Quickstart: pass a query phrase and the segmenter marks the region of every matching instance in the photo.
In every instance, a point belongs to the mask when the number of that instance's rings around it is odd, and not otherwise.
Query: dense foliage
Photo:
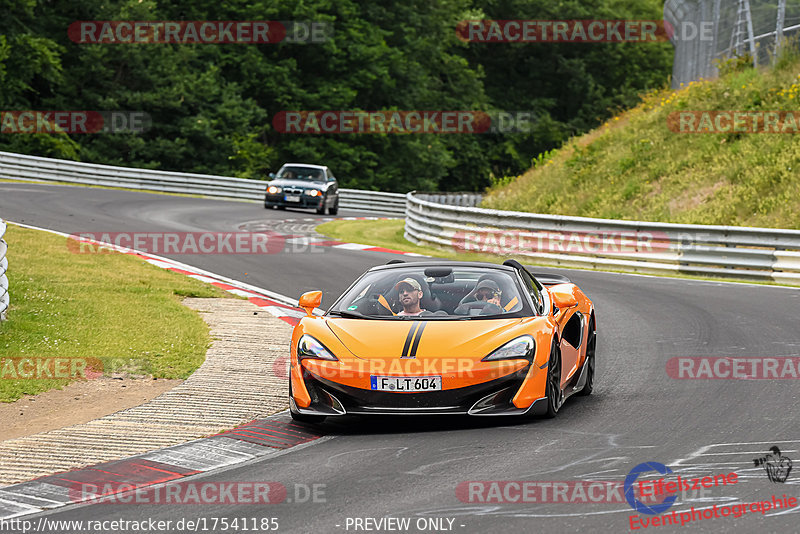
[[[222,2],[207,0],[83,0],[76,2],[45,0],[0,0],[0,110],[142,110],[153,116],[152,128],[143,134],[0,134],[0,150],[104,163],[262,179],[285,161],[318,162],[331,166],[345,187],[391,190],[480,190],[491,183],[491,178],[518,174],[529,167],[534,157],[601,123],[619,109],[635,105],[641,92],[665,84],[673,58],[670,44],[525,44],[465,43],[457,38],[456,23],[466,19],[662,19],[660,0],[409,0],[394,3],[365,0],[241,0]],[[538,115],[533,132],[508,135],[365,134],[295,135],[276,133],[271,118],[284,110],[532,110]],[[67,37],[70,23],[83,20],[321,20],[333,24],[333,37],[322,44],[77,44]]]

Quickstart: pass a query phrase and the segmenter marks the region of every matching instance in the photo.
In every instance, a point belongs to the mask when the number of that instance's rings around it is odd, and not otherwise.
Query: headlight
[[[302,335],[298,343],[297,350],[298,363],[304,359],[317,359],[333,361],[338,361],[338,359],[316,339],[309,335]]]
[[[530,335],[524,335],[510,341],[498,348],[489,355],[482,359],[482,361],[494,361],[512,359],[525,359],[532,358],[535,347],[535,341]]]
[[[281,192],[281,188],[276,186],[269,186],[267,190],[268,193],[272,194],[276,194]]]
[[[309,196],[316,197],[321,195],[321,193],[320,191],[315,189],[311,189],[306,191],[305,194]]]

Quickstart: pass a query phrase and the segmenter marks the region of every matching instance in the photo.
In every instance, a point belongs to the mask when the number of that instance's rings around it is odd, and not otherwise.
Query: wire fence
[[[664,7],[664,20],[675,29],[671,41],[675,47],[672,82],[673,89],[691,81],[716,77],[719,73],[719,63],[729,58],[747,58],[755,66],[771,64],[778,55],[781,47],[790,45],[797,46],[797,39],[800,34],[800,0],[666,0]]]

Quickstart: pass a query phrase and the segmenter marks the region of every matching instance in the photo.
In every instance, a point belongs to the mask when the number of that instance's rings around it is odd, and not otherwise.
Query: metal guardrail
[[[779,229],[624,221],[536,214],[446,205],[425,200],[423,194],[407,193],[405,237],[415,243],[452,247],[459,251],[488,252],[505,255],[523,255],[548,264],[646,273],[707,275],[749,280],[761,280],[800,284],[800,231]]]
[[[213,197],[263,202],[267,182],[245,179],[208,175],[141,169],[84,163],[4,152],[0,152],[0,178],[51,181],[126,188],[148,191],[194,194]],[[340,208],[383,213],[402,216],[405,208],[405,194],[389,193],[350,189],[340,189]]]
[[[475,193],[415,193],[416,198],[440,204],[469,207],[477,207],[481,202],[483,195]]]
[[[7,258],[7,244],[3,237],[5,234],[7,226],[5,222],[0,218],[0,321],[4,320],[10,303],[9,286],[9,282],[7,276],[8,263]]]
[[[349,209],[372,212],[376,212],[394,215],[401,217],[405,216],[405,194],[381,192],[340,188],[340,207],[343,209]]]

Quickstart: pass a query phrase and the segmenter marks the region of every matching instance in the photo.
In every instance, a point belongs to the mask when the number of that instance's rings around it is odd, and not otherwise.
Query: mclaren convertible
[[[324,314],[319,314],[322,291],[303,293],[298,304],[307,312],[294,329],[290,347],[289,400],[293,419],[316,424],[331,416],[389,414],[466,414],[476,416],[522,415],[554,418],[566,399],[573,394],[590,395],[595,383],[596,322],[594,304],[577,286],[561,275],[533,274],[516,260],[507,260],[501,265],[473,262],[394,262],[372,268],[359,277]]]

